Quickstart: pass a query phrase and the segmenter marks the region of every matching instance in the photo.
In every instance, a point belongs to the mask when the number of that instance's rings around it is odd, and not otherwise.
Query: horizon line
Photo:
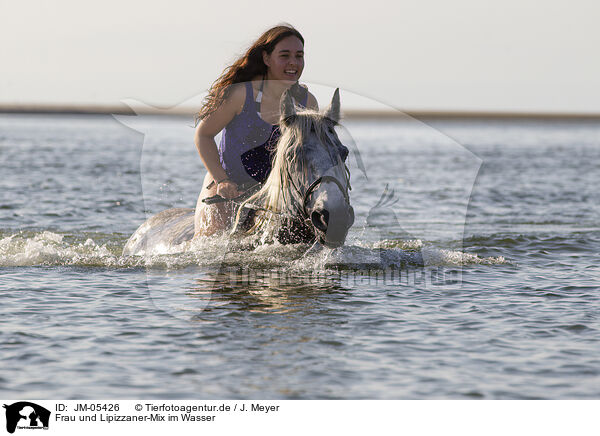
[[[350,109],[342,111],[344,118],[398,118],[407,115],[416,118],[502,118],[575,119],[600,119],[600,113],[588,112],[561,112],[482,110],[431,110],[415,109],[395,110],[391,109],[386,110]],[[151,107],[147,106],[134,108],[124,105],[80,104],[0,104],[0,113],[24,114],[107,115],[113,114],[118,115],[160,115],[193,116],[197,111],[190,107],[173,108]]]

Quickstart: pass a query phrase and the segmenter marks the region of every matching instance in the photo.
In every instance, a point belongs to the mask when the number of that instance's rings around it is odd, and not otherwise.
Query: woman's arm
[[[227,175],[220,162],[218,150],[214,137],[233,119],[235,115],[241,112],[245,99],[245,89],[240,86],[235,86],[227,99],[217,110],[209,115],[200,122],[196,129],[194,141],[202,161],[204,165],[215,182],[222,182],[227,179]],[[230,198],[238,195],[235,183],[222,183],[219,194]]]

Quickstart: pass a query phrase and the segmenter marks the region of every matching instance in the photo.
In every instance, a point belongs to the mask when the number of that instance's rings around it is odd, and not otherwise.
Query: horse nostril
[[[329,212],[326,210],[322,210],[318,211],[313,211],[311,215],[311,220],[314,226],[319,230],[325,232],[327,231],[328,222],[329,216]]]

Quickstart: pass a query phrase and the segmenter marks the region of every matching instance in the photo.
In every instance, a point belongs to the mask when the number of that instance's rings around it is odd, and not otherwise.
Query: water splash
[[[199,239],[175,246],[155,247],[152,252],[142,256],[122,256],[122,248],[126,238],[122,235],[57,233],[50,231],[22,231],[10,234],[0,234],[0,266],[81,266],[119,268],[142,267],[160,269],[176,269],[194,266],[217,268],[224,266],[242,266],[252,268],[285,268],[298,271],[336,269],[370,268],[381,269],[406,265],[441,266],[484,265],[511,264],[503,257],[484,257],[456,250],[440,248],[420,240],[385,240],[374,242],[355,241],[351,244],[335,249],[319,248],[308,251],[308,246],[302,244],[290,245],[273,244],[253,246],[245,245],[243,241],[230,240],[224,236],[213,236]]]

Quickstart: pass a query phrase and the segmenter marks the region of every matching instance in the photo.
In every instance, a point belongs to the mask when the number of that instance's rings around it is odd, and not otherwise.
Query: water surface
[[[353,154],[350,159],[356,220],[344,248],[305,254],[306,246],[262,246],[248,252],[220,237],[146,258],[120,256],[125,240],[149,215],[169,207],[193,207],[205,172],[192,142],[192,119],[156,116],[138,120],[139,133],[106,116],[0,114],[0,201],[0,396],[7,398],[113,398],[444,399],[598,398],[600,394],[599,298],[600,196],[596,187],[600,174],[600,123],[588,121],[453,120],[422,123],[413,120],[345,121],[339,135],[358,150],[366,171],[361,171]],[[386,184],[393,195],[380,203]],[[422,255],[425,268],[411,261]]]

